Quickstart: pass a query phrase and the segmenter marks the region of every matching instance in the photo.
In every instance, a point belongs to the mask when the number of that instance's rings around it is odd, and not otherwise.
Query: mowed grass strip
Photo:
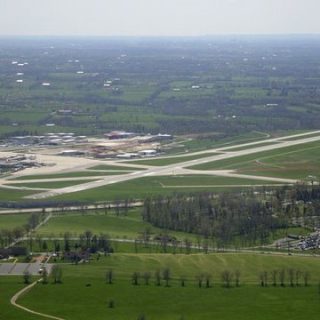
[[[56,174],[35,175],[31,175],[21,176],[10,179],[11,180],[27,180],[46,179],[69,178],[84,177],[104,176],[125,174],[127,172],[117,171],[102,172],[88,171],[81,171],[77,172],[72,172]]]
[[[19,190],[15,189],[3,188],[0,187],[0,201],[6,202],[7,201],[16,201],[20,200],[25,196],[30,195],[35,193],[35,191],[29,190]]]
[[[77,180],[73,181],[57,181],[49,182],[51,181],[45,182],[39,182],[29,183],[25,182],[21,183],[8,184],[6,185],[19,187],[38,188],[44,188],[53,189],[67,187],[81,184],[89,182],[94,180]]]
[[[232,178],[220,178],[209,176],[186,177],[165,176],[161,177],[149,177],[141,178],[119,183],[73,193],[65,194],[51,198],[53,200],[72,200],[95,201],[102,201],[124,199],[143,199],[147,197],[158,195],[168,195],[173,193],[182,192],[190,193],[190,192],[213,191],[225,191],[237,185],[241,188],[243,184],[250,186],[265,184],[272,184],[277,185],[277,183],[261,180],[252,180]],[[165,186],[176,186],[173,188],[168,188]],[[231,187],[227,187],[229,183]]]
[[[145,168],[133,167],[120,166],[110,165],[96,165],[98,166],[94,166],[87,169],[90,170],[95,170],[116,171],[132,171],[145,170]]]
[[[164,187],[197,187],[206,186],[211,187],[209,186],[240,185],[238,186],[248,185],[250,186],[268,184],[279,184],[278,182],[259,180],[254,180],[250,179],[227,177],[210,175],[190,175],[192,176],[187,175],[183,176],[179,176],[165,177],[160,177],[159,182]]]
[[[31,214],[9,214],[7,215],[0,215],[0,230],[6,229],[7,230],[11,230],[18,227],[22,227],[27,224],[29,218]]]
[[[278,142],[265,142],[263,143],[259,143],[251,145],[239,147],[235,147],[229,148],[225,151],[232,151],[230,152],[236,151],[240,151],[249,149],[258,147],[262,147],[265,146],[278,144]],[[225,149],[221,149],[222,151]]]
[[[298,159],[305,162],[297,165],[305,172],[309,171],[305,164],[317,163],[320,158],[320,142],[313,142],[311,143],[301,144],[299,145],[287,147],[279,149],[262,152],[221,160],[216,161],[190,167],[190,169],[204,170],[227,169],[249,170],[256,167],[262,162],[268,161],[270,167],[274,167],[277,163],[278,159],[284,159],[281,161],[286,161],[286,159],[295,159],[295,164]]]
[[[203,154],[187,156],[188,155],[176,157],[161,158],[157,159],[158,158],[153,159],[143,160],[139,160],[130,162],[130,163],[135,164],[147,165],[156,166],[163,166],[182,162],[199,159],[206,157],[217,155],[219,153],[203,153]]]
[[[245,320],[250,319],[291,319],[317,319],[320,309],[318,288],[316,284],[319,278],[318,259],[306,257],[275,256],[240,254],[225,254],[194,255],[136,254],[114,254],[109,257],[101,257],[99,261],[94,260],[88,265],[63,265],[63,284],[59,285],[50,284],[46,285],[39,284],[19,300],[21,304],[35,310],[70,319],[95,319],[108,318],[118,320],[137,319],[143,313],[146,319],[163,320],[181,319],[204,320],[218,319],[227,320],[241,319]],[[264,289],[258,286],[259,272],[286,269],[290,268],[297,270],[309,271],[311,275],[310,287],[274,287],[270,285]],[[240,271],[241,288],[221,288],[221,273],[225,270]],[[169,268],[171,280],[169,287],[165,287],[163,281],[161,287],[155,286],[154,271]],[[131,279],[133,272],[138,272],[142,274],[147,271],[152,273],[152,277],[147,287],[141,278],[138,286],[133,286]],[[199,288],[196,278],[203,273],[211,274],[211,288]],[[107,269],[112,269],[114,273],[114,283],[110,285],[106,284],[105,276]],[[182,275],[186,280],[186,287],[181,287],[179,279]],[[114,300],[114,308],[107,308],[110,300]]]

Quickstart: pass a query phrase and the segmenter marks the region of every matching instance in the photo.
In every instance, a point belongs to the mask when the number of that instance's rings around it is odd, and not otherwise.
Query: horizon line
[[[38,34],[30,34],[26,35],[20,34],[0,34],[0,38],[196,38],[219,37],[271,37],[281,37],[285,36],[292,37],[297,36],[301,37],[306,36],[320,36],[320,32],[312,33],[296,33],[291,33],[225,33],[194,35],[191,34],[187,35],[101,35],[95,34],[97,35],[73,34],[68,34],[64,35],[58,34],[46,34],[42,35]]]

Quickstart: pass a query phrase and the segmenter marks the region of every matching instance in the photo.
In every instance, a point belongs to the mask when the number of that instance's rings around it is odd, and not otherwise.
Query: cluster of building
[[[17,155],[15,156],[11,156],[3,158],[0,158],[0,172],[16,171],[32,167],[39,167],[44,165],[42,164],[37,161],[35,156],[33,155],[29,156],[23,155]]]
[[[303,239],[298,243],[298,249],[299,247],[302,251],[303,250],[320,249],[320,231],[314,233]]]
[[[16,136],[9,139],[9,143],[13,145],[51,145],[74,144],[88,142],[88,140],[86,136],[77,136],[76,137],[74,133],[47,133],[47,134],[39,136],[33,136],[29,135],[23,136]]]

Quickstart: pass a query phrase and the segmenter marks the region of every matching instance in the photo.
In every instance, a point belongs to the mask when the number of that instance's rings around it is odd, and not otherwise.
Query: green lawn
[[[33,315],[14,307],[10,304],[10,300],[13,295],[24,287],[25,285],[23,284],[22,277],[18,277],[12,276],[8,277],[0,276],[0,306],[1,304],[0,313],[0,319],[7,320],[16,320],[20,319],[27,320],[39,320],[44,318],[39,316]]]
[[[121,166],[105,165],[96,165],[98,166],[94,166],[87,169],[92,170],[103,170],[108,171],[106,170],[123,171],[131,171],[144,170],[144,168],[132,167]]]
[[[163,166],[178,163],[187,161],[191,160],[200,159],[206,157],[217,155],[219,153],[202,153],[204,154],[196,155],[188,156],[188,155],[177,157],[173,157],[158,159],[139,160],[130,162],[130,163],[135,164],[147,165],[156,166]]]
[[[249,149],[254,148],[265,146],[278,144],[277,143],[279,142],[265,142],[263,143],[259,143],[247,146],[237,147],[233,147],[226,150],[226,151],[230,152],[229,151],[233,152],[234,151],[240,151]]]
[[[22,183],[19,183],[9,184],[7,185],[20,187],[37,188],[44,188],[53,189],[60,188],[77,185],[92,181],[94,181],[92,179],[90,180],[84,180],[66,181],[40,182],[28,183],[27,181]]]
[[[63,284],[59,285],[50,284],[46,285],[39,284],[27,294],[22,297],[19,302],[32,309],[68,319],[99,319],[103,318],[119,320],[138,319],[139,315],[145,314],[146,319],[163,320],[181,319],[204,320],[219,319],[223,320],[236,319],[286,319],[290,320],[311,319],[318,319],[320,309],[318,289],[316,285],[320,275],[318,259],[305,257],[276,256],[266,255],[230,254],[191,255],[153,254],[145,255],[115,254],[110,257],[103,257],[98,261],[93,261],[87,265],[63,265]],[[312,285],[308,287],[272,287],[262,288],[258,286],[258,276],[261,271],[271,271],[275,269],[286,269],[290,268],[308,271],[312,274]],[[131,281],[132,272],[153,272],[169,267],[171,275],[170,287],[165,287],[163,281],[161,287],[155,286],[153,276],[148,287],[144,285],[141,278],[139,286],[132,286]],[[221,274],[223,270],[240,271],[241,287],[225,289],[221,287]],[[200,273],[209,273],[212,277],[213,288],[198,288],[196,278]],[[105,273],[110,267],[114,272],[114,284],[110,285],[105,283]],[[179,279],[183,275],[186,279],[186,287],[181,287]],[[109,300],[114,300],[114,308],[108,308]]]
[[[70,232],[73,236],[77,236],[82,233],[88,230],[95,234],[106,233],[112,238],[120,238],[137,239],[147,228],[151,233],[151,237],[163,233],[165,230],[154,227],[149,223],[143,221],[140,211],[143,209],[133,209],[135,210],[130,210],[127,216],[116,216],[115,213],[109,213],[106,215],[101,212],[100,214],[87,214],[85,215],[81,214],[69,213],[66,215],[53,216],[45,225],[38,229],[37,233],[44,237],[53,235],[56,236],[62,236],[66,232]],[[196,235],[191,235],[186,233],[170,231],[169,234],[183,240],[187,237],[194,239]]]
[[[21,200],[22,197],[36,193],[34,192],[36,191],[28,190],[21,190],[2,188],[0,186],[0,201],[16,201]]]
[[[289,178],[303,179],[309,175],[318,175],[320,170],[319,162],[320,160],[320,142],[314,142],[273,150],[221,160],[191,167],[193,169],[203,170],[224,169],[236,169],[242,173]]]
[[[12,214],[8,215],[0,215],[0,230],[3,229],[11,230],[17,227],[22,227],[27,223],[30,216],[30,214]]]
[[[120,172],[122,171],[116,172],[112,171],[106,172],[83,171],[78,171],[80,172],[73,172],[57,174],[36,175],[29,175],[16,177],[11,179],[12,180],[23,180],[44,179],[49,179],[64,178],[85,177],[104,176],[125,174],[127,172]]]
[[[58,200],[74,200],[74,199],[86,201],[101,201],[130,198],[131,199],[141,199],[153,195],[166,195],[179,192],[219,191],[229,189],[229,190],[237,185],[253,185],[270,184],[270,182],[255,180],[231,178],[226,178],[211,176],[165,176],[161,177],[147,177],[128,181],[79,192],[66,194],[52,198]]]

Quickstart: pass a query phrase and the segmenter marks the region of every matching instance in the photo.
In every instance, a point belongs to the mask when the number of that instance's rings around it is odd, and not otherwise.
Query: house
[[[157,150],[151,149],[149,150],[144,150],[138,151],[138,154],[141,156],[155,156],[157,154]]]
[[[135,136],[136,136],[136,134],[131,132],[119,131],[112,131],[112,132],[104,134],[104,136],[108,138],[109,140],[124,139],[131,138]]]

